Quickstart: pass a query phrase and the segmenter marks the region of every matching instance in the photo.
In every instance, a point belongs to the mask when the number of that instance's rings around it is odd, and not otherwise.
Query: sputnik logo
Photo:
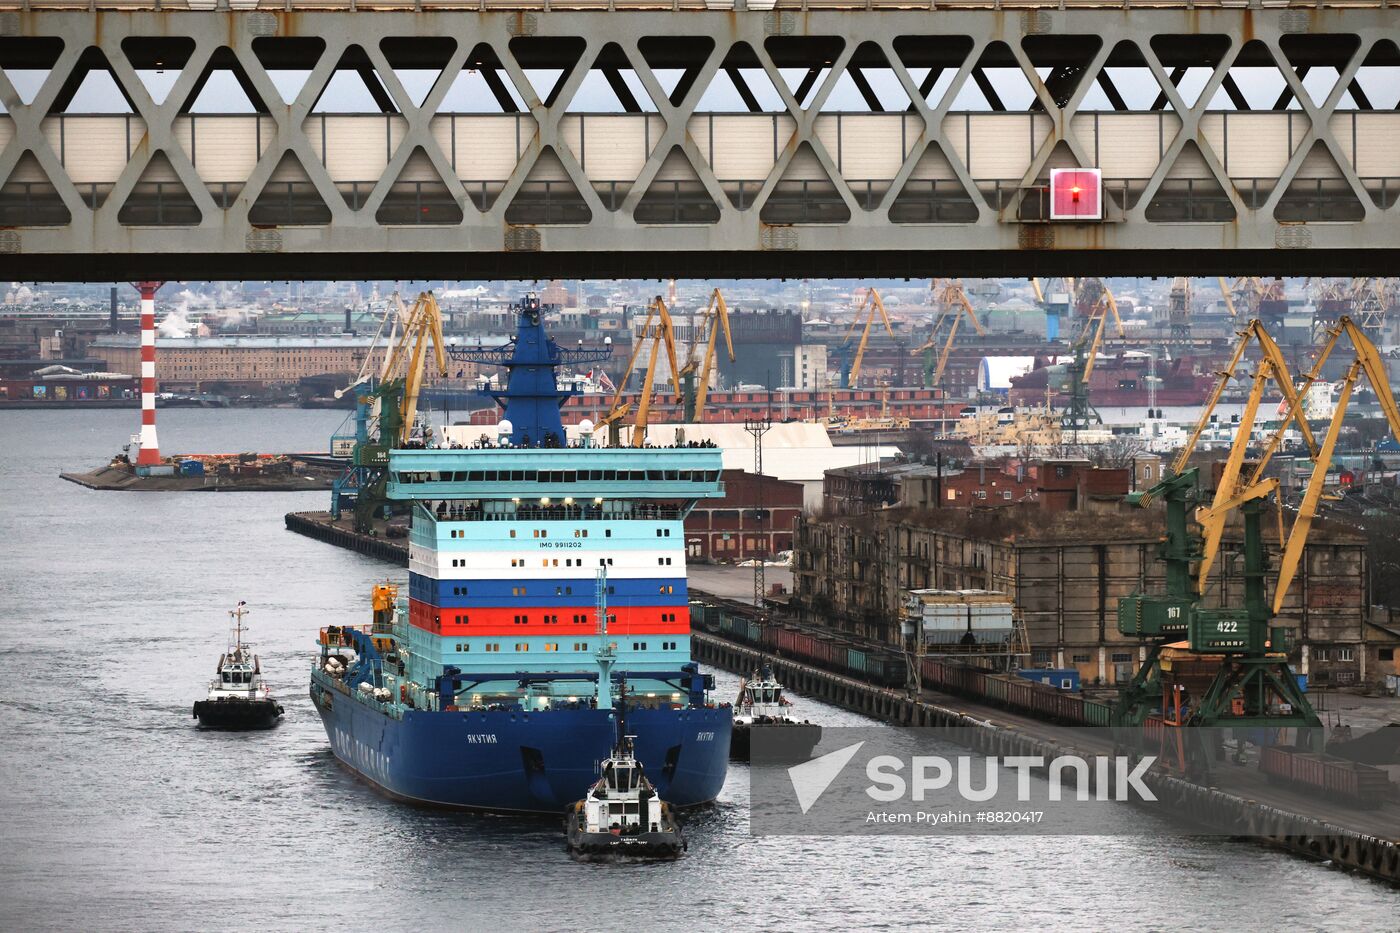
[[[788,774],[804,816],[824,793],[863,745],[862,741],[829,753],[817,758],[789,768]]]

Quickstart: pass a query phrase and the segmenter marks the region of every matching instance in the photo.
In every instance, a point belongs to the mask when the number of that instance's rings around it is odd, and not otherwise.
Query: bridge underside
[[[1400,260],[1400,16],[1390,8],[917,10],[533,12],[278,12],[58,11],[34,0],[29,12],[0,14],[0,274],[10,279],[719,277],[1093,274],[1392,274]],[[1046,189],[1052,167],[1097,166],[1104,176],[1102,221],[1051,222]],[[213,111],[201,97],[209,87],[236,87],[248,105],[239,112]],[[83,89],[94,74],[110,82],[119,108],[95,113]],[[335,108],[336,81],[360,81],[362,109]],[[617,106],[597,111],[600,88]]]
[[[665,253],[654,249],[608,251],[484,252],[465,253],[404,251],[365,253],[305,252],[255,255],[234,253],[145,253],[85,255],[80,261],[65,255],[0,255],[0,278],[20,281],[253,280],[424,279],[535,280],[553,278],[915,278],[940,276],[1005,277],[1108,275],[1151,276],[1190,275],[1336,276],[1388,276],[1400,267],[1400,249],[1278,251],[1274,250],[1063,250],[1051,251],[942,249],[937,247],[901,250],[694,251]]]

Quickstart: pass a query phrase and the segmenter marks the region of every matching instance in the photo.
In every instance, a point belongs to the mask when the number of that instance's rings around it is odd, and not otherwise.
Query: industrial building
[[[352,376],[360,371],[368,355],[376,368],[381,364],[384,351],[382,343],[376,348],[372,334],[359,336],[341,334],[321,336],[259,336],[156,338],[156,379],[162,391],[193,390],[216,383],[259,389],[293,385],[305,377],[334,373]],[[90,344],[90,352],[106,359],[111,369],[127,372],[140,372],[140,338],[135,335],[112,334],[99,337]],[[450,377],[475,378],[474,364],[455,365]],[[426,375],[429,386],[439,381],[429,367]]]
[[[792,549],[794,528],[804,506],[804,486],[800,483],[738,469],[724,469],[723,476],[725,496],[721,499],[701,499],[685,520],[686,552],[688,560],[739,561],[772,556]]]
[[[794,538],[794,605],[811,621],[885,642],[899,643],[899,614],[909,589],[987,589],[1010,594],[1025,623],[1034,665],[1077,669],[1085,683],[1117,684],[1129,680],[1144,658],[1145,643],[1118,634],[1115,618],[1120,597],[1163,585],[1163,568],[1156,556],[1164,524],[1159,508],[1132,509],[1122,501],[1132,478],[1130,470],[1098,470],[1081,461],[1038,464],[1034,490],[1026,499],[990,509],[980,501],[939,508],[927,498],[928,471],[893,472],[887,479],[898,498],[890,506],[859,512],[850,471],[836,471],[831,484],[844,489],[849,512],[801,518]],[[1280,613],[1280,624],[1295,626],[1298,645],[1291,660],[1314,684],[1347,685],[1375,681],[1395,672],[1394,653],[1400,637],[1369,617],[1367,577],[1370,572],[1364,534],[1337,522],[1316,523],[1298,577]],[[1237,605],[1244,599],[1239,527],[1226,533],[1219,580],[1206,592],[1209,605]],[[943,490],[980,481],[977,469],[942,479]],[[1278,564],[1277,540],[1269,546],[1273,566]]]

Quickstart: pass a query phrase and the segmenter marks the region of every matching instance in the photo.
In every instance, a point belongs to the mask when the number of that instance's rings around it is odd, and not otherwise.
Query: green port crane
[[[1115,299],[1107,285],[1100,280],[1093,280],[1093,284],[1081,279],[1085,292],[1097,292],[1080,334],[1073,347],[1074,359],[1066,365],[1069,398],[1066,410],[1061,419],[1062,428],[1070,432],[1074,441],[1078,442],[1078,432],[1094,424],[1102,424],[1102,419],[1089,400],[1089,383],[1103,339],[1108,319],[1111,314],[1119,339],[1125,335]]]
[[[339,518],[343,504],[353,502],[356,531],[371,533],[386,504],[388,450],[409,444],[416,421],[426,355],[430,343],[436,372],[443,377],[448,372],[439,306],[431,291],[420,292],[411,308],[406,306],[397,294],[385,320],[392,323],[383,363],[375,379],[370,374],[373,346],[357,379],[345,391],[357,389],[356,433],[349,466],[333,487],[332,516]]]
[[[1118,629],[1122,634],[1158,639],[1135,678],[1122,692],[1114,713],[1115,725],[1142,724],[1161,692],[1161,652],[1168,642],[1185,635],[1188,652],[1224,657],[1206,692],[1185,712],[1185,726],[1314,727],[1322,724],[1286,662],[1293,630],[1275,624],[1299,568],[1355,382],[1364,372],[1393,431],[1400,430],[1400,417],[1380,354],[1360,327],[1344,315],[1332,329],[1301,389],[1295,390],[1280,353],[1258,321],[1251,321],[1196,430],[1166,478],[1149,492],[1128,497],[1141,506],[1161,497],[1166,505],[1167,533],[1159,553],[1168,568],[1165,592],[1159,595],[1134,594],[1119,601]],[[1215,404],[1251,338],[1263,349],[1243,415],[1212,502],[1196,510],[1197,534],[1187,519],[1197,484],[1197,470],[1184,468]],[[1277,503],[1281,557],[1271,599],[1268,590],[1269,565],[1263,535],[1263,515],[1280,484],[1262,473],[1287,432],[1296,423],[1315,463],[1291,529],[1284,533],[1282,503]],[[1238,510],[1243,524],[1243,607],[1206,608],[1200,601],[1204,582],[1217,554],[1227,518]],[[1342,336],[1349,340],[1356,355],[1347,370],[1325,438],[1318,445],[1302,413],[1303,399]],[[1240,479],[1265,383],[1272,380],[1283,390],[1288,409],[1245,481]]]
[[[1286,659],[1267,650],[1288,641],[1288,630],[1268,627],[1274,616],[1265,597],[1267,558],[1262,536],[1261,518],[1267,496],[1278,486],[1275,480],[1258,482],[1245,491],[1236,485],[1266,382],[1275,381],[1290,406],[1278,432],[1279,439],[1291,423],[1297,423],[1311,451],[1316,449],[1282,353],[1257,320],[1243,330],[1229,364],[1222,371],[1193,432],[1162,480],[1147,491],[1128,495],[1129,503],[1144,508],[1160,498],[1165,506],[1166,532],[1157,552],[1167,571],[1162,594],[1135,593],[1119,601],[1117,627],[1121,634],[1153,640],[1136,675],[1121,691],[1114,713],[1115,725],[1140,725],[1160,701],[1164,711],[1168,703],[1162,698],[1161,658],[1165,647],[1185,637],[1191,652],[1232,656],[1189,722],[1195,725],[1213,725],[1227,717],[1234,724],[1304,725],[1316,725],[1318,719],[1287,669]],[[1198,493],[1199,471],[1188,464],[1213,412],[1251,343],[1258,343],[1262,354],[1215,498],[1207,508]],[[1200,604],[1204,579],[1219,548],[1227,516],[1237,508],[1244,517],[1244,608],[1206,608]],[[1293,721],[1284,722],[1285,716],[1268,714],[1272,699],[1276,708],[1294,710]],[[1238,694],[1243,700],[1237,715],[1233,701]]]

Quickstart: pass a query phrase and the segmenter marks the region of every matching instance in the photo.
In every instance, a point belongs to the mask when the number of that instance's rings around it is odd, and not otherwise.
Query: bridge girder
[[[919,11],[626,12],[251,12],[59,11],[0,12],[0,67],[22,67],[44,39],[61,41],[49,75],[28,105],[1,71],[0,93],[14,130],[0,155],[0,178],[8,178],[27,153],[41,167],[70,218],[67,224],[0,228],[0,273],[13,279],[266,278],[399,277],[697,276],[1147,274],[1383,274],[1400,258],[1400,205],[1379,200],[1351,165],[1350,149],[1329,124],[1362,63],[1392,53],[1400,14],[1391,9],[1113,9],[1000,11],[958,9]],[[1094,166],[1097,153],[1072,119],[1110,61],[1141,63],[1160,85],[1160,98],[1180,122],[1174,136],[1160,139],[1157,165],[1135,197],[1111,203],[1104,223],[1045,223],[1032,208],[1049,167],[1061,159]],[[429,126],[448,88],[485,48],[495,80],[507,78],[523,98],[535,129],[491,204],[479,207]],[[698,100],[717,73],[740,62],[768,75],[793,129],[743,209],[737,206],[688,126]],[[1285,79],[1284,106],[1296,98],[1297,137],[1292,153],[1266,196],[1248,200],[1237,188],[1200,124],[1217,89],[1228,94],[1231,65],[1271,59]],[[816,130],[822,107],[844,72],[887,65],[907,94],[919,126],[885,191],[863,202]],[[560,127],[588,69],[601,69],[616,86],[618,68],[632,70],[653,100],[660,127],[645,161],[614,209],[603,201]],[[994,67],[1020,68],[1035,93],[1032,109],[1052,120],[1019,180],[990,196],[942,130],[959,91]],[[144,127],[101,205],[94,209],[71,179],[43,124],[99,52]],[[404,123],[399,139],[363,201],[351,207],[305,129],[321,91],[338,67],[373,71],[383,84],[379,105]],[[215,62],[229,63],[272,124],[272,136],[235,198],[217,203],[181,140],[176,121]],[[1359,202],[1359,214],[1343,222],[1280,221],[1277,209],[1317,143],[1338,165],[1337,190]],[[1195,147],[1233,216],[1224,222],[1164,222],[1148,216],[1186,148]],[[376,218],[411,156],[422,150],[460,212],[460,223],[386,224]],[[703,223],[643,223],[634,214],[674,149],[679,149],[717,211]],[[965,201],[953,222],[892,221],[891,210],[931,144],[945,157]],[[795,157],[808,151],[830,180],[839,223],[765,222],[764,215]],[[552,152],[589,212],[583,223],[514,223],[510,211],[544,154]],[[322,224],[259,224],[249,216],[286,152],[295,155],[328,215]],[[159,153],[198,208],[198,223],[166,225],[125,224],[118,215]],[[137,75],[158,36],[188,40],[184,65],[165,101],[156,104]],[[284,106],[267,68],[304,66],[311,74],[294,101]],[[394,71],[417,64],[444,70],[418,105]],[[1336,66],[1340,77],[1325,100],[1313,101],[1302,87],[1307,67]],[[931,101],[912,74],[921,68],[952,70],[952,83]],[[1208,66],[1211,75],[1192,104],[1182,95],[1173,73]],[[541,102],[524,71],[562,66],[566,70]],[[255,44],[272,38],[305,40],[314,60],[287,44],[282,62]],[[685,73],[669,96],[654,71],[670,65]],[[778,69],[804,69],[803,88],[791,88]]]

